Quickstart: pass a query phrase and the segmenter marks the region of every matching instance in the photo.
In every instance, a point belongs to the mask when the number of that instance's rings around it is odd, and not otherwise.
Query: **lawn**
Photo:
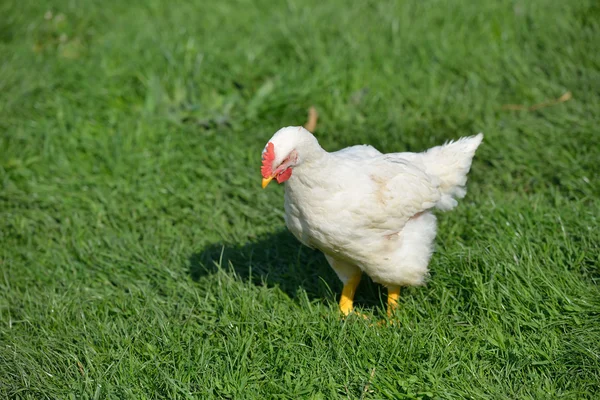
[[[3,1],[0,5],[0,353],[0,398],[61,399],[227,398],[486,399],[598,398],[600,391],[600,55],[600,6],[594,0],[426,1],[201,1]],[[267,140],[282,126],[303,124],[311,104],[321,113],[316,135],[328,151],[366,142],[386,152],[421,151],[450,139],[482,132],[486,135],[469,175],[468,194],[453,212],[439,214],[439,233],[427,286],[403,290],[394,326],[372,325],[383,316],[386,291],[366,279],[359,288],[357,303],[370,320],[352,317],[342,321],[336,308],[341,285],[321,254],[300,245],[286,230],[283,220],[283,188],[273,184],[261,190],[260,155]],[[573,98],[551,104],[569,91]]]

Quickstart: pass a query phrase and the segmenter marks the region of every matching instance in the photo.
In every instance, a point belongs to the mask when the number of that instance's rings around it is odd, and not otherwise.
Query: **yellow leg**
[[[345,284],[343,288],[341,297],[339,303],[340,311],[346,316],[350,314],[353,310],[353,301],[356,290],[360,282],[362,274],[362,271],[360,271],[351,278]]]
[[[398,286],[389,286],[388,289],[387,313],[387,314],[390,318],[394,313],[398,306],[398,302],[400,293],[400,287]]]

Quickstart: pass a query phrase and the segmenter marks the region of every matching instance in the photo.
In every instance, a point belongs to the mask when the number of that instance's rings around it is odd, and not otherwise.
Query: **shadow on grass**
[[[300,294],[300,290],[304,290],[310,300],[327,301],[337,301],[341,292],[342,285],[334,271],[332,270],[321,252],[302,245],[288,231],[280,231],[242,245],[218,243],[207,246],[204,250],[190,256],[190,274],[193,280],[197,281],[207,276],[217,273],[220,268],[235,274],[243,281],[248,281],[255,285],[271,287],[277,287],[294,299]],[[374,310],[381,305],[379,286],[374,283],[364,274],[356,296],[356,305],[361,308]]]

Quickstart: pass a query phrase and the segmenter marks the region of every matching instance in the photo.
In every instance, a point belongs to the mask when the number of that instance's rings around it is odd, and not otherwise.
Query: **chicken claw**
[[[348,316],[353,310],[353,301],[356,290],[361,280],[362,272],[359,272],[350,278],[344,285],[339,303],[340,310],[344,316]]]
[[[398,286],[389,286],[388,289],[387,313],[388,318],[391,318],[398,307],[398,303],[400,292],[400,287]]]

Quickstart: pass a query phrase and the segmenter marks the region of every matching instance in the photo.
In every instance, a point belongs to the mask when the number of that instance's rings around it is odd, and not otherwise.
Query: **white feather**
[[[374,281],[388,285],[418,285],[424,283],[436,233],[436,218],[430,211],[435,207],[446,211],[457,205],[456,199],[464,197],[466,180],[475,151],[483,139],[482,134],[433,148],[423,153],[403,153],[383,154],[371,146],[355,146],[329,153],[322,149],[312,134],[301,127],[287,127],[277,132],[270,141],[274,146],[276,162],[285,158],[288,153],[294,150],[298,153],[298,162],[285,186],[285,221],[290,231],[305,245],[321,250],[344,284],[358,268],[367,273]]]

